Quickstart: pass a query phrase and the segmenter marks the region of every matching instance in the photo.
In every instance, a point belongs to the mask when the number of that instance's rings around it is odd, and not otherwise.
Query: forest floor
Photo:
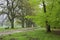
[[[60,29],[56,29],[52,30],[52,33],[58,35],[60,35]]]
[[[11,33],[11,34],[4,36],[0,36],[0,40],[60,40],[60,35],[55,34],[58,32],[60,32],[58,29],[55,29],[51,31],[53,32],[47,33],[45,29],[39,28],[23,28],[25,29],[16,30],[20,32],[15,33],[16,29],[13,34],[13,30]],[[9,30],[9,32],[10,32],[10,31]],[[7,33],[7,32],[6,31],[6,33]]]
[[[34,28],[25,28],[19,29],[9,30],[7,29],[3,31],[0,31],[0,36],[4,35],[2,36],[7,35],[17,33],[21,32],[32,31],[34,30],[41,29],[41,30],[44,29],[43,27],[42,29],[40,28],[36,28],[38,27]]]
[[[0,36],[2,36],[3,34],[3,36],[6,35],[17,33],[22,32],[30,31],[39,30],[40,29],[41,30],[45,30],[45,28],[34,27],[32,28],[25,28],[17,29],[13,29],[9,30],[11,29],[6,29],[2,31],[0,31]],[[54,29],[53,28],[52,33],[59,35],[60,35],[60,29]],[[1,30],[2,30],[2,29],[1,28]]]

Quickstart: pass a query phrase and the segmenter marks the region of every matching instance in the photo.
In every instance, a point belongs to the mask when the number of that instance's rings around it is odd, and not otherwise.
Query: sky
[[[0,0],[0,9],[1,12],[3,8],[1,8],[1,6],[2,6],[6,5],[6,1],[4,0]],[[2,4],[4,5],[1,5]]]

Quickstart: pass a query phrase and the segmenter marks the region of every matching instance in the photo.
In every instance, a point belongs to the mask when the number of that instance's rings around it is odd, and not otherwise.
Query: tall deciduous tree
[[[45,23],[46,21],[46,26],[47,32],[51,32],[50,25],[48,22],[47,17],[49,16],[46,16],[46,20]],[[46,5],[44,0],[43,1],[43,6],[45,15],[47,11],[46,10]]]
[[[15,8],[17,7],[17,3],[16,3],[15,2],[15,0],[6,0],[7,4],[7,8],[8,12],[7,10],[7,15],[11,23],[11,28],[14,28],[14,19],[16,14],[15,13]],[[15,3],[15,4],[14,6],[14,2]]]

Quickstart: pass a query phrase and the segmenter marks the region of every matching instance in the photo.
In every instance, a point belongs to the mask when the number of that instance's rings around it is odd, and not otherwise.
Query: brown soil
[[[52,30],[52,33],[58,35],[60,35],[60,29],[56,29]]]

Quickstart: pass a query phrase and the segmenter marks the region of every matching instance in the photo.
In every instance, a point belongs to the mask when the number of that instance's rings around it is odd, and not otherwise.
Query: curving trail
[[[12,30],[8,30],[0,32],[0,36],[2,36],[12,34],[21,32],[32,31],[39,29],[40,28],[21,28],[23,29],[18,29]]]

